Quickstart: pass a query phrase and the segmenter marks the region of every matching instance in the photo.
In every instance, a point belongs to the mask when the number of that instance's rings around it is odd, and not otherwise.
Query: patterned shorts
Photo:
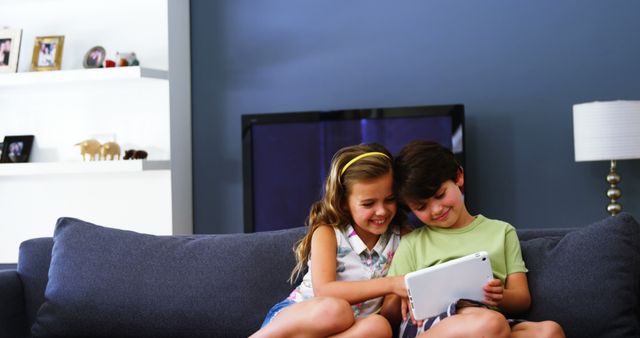
[[[438,315],[426,319],[421,327],[415,326],[410,319],[405,320],[401,325],[398,338],[413,338],[426,331],[441,321],[448,317],[455,315],[459,309],[466,307],[480,307],[489,309],[489,307],[481,302],[465,299],[461,299],[450,304],[446,310]],[[524,322],[524,320],[516,319],[506,319],[511,327],[517,324]]]

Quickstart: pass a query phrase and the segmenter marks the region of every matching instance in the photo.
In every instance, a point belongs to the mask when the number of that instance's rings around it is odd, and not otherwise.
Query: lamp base
[[[607,182],[610,184],[610,188],[608,189],[606,194],[610,201],[607,207],[607,212],[613,216],[621,212],[622,208],[621,204],[617,203],[617,200],[621,198],[622,194],[620,189],[616,185],[621,182],[621,176],[616,172],[617,166],[616,160],[611,160],[610,171],[606,178]]]

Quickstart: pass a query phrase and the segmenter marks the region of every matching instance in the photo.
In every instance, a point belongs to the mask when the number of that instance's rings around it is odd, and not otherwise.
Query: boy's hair
[[[407,209],[407,203],[412,202],[425,200],[435,195],[443,183],[449,180],[456,181],[458,173],[461,168],[451,151],[445,147],[435,142],[422,140],[418,140],[405,145],[397,155],[394,161],[394,186],[396,187],[397,197],[403,208]]]
[[[347,207],[347,198],[354,184],[360,182],[375,179],[392,172],[393,166],[392,156],[386,148],[378,144],[372,143],[345,147],[337,151],[332,158],[330,171],[325,181],[323,197],[312,205],[306,223],[308,227],[306,235],[296,243],[294,250],[297,262],[290,276],[290,282],[294,283],[306,267],[310,254],[312,235],[319,226],[328,225],[342,229],[346,228],[352,221],[351,215]],[[404,224],[405,217],[404,213],[397,213],[390,224]],[[367,153],[373,153],[353,161],[357,157]]]

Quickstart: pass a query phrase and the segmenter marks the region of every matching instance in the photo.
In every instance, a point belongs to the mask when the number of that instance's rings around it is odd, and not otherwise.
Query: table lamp
[[[606,194],[610,202],[607,207],[607,212],[614,215],[622,211],[622,205],[616,201],[623,195],[617,185],[621,180],[620,175],[616,172],[617,160],[632,159],[640,158],[640,101],[629,101],[620,100],[616,101],[591,102],[573,105],[573,123],[574,139],[575,161],[596,161],[605,160],[610,161],[610,171],[606,178],[610,186]]]

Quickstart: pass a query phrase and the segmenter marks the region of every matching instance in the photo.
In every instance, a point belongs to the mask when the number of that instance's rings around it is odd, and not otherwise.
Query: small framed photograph
[[[46,36],[44,37],[36,37],[33,52],[31,68],[32,71],[36,71],[59,70],[61,67],[61,63],[64,41],[64,36]]]
[[[83,62],[83,68],[101,68],[106,57],[106,52],[104,48],[100,46],[95,46],[88,51],[85,55]]]
[[[13,73],[17,72],[18,61],[21,39],[22,29],[0,29],[0,73]]]
[[[2,153],[0,156],[0,163],[13,163],[28,162],[30,154],[34,139],[34,135],[22,135],[20,136],[5,136],[4,140],[2,144]]]

